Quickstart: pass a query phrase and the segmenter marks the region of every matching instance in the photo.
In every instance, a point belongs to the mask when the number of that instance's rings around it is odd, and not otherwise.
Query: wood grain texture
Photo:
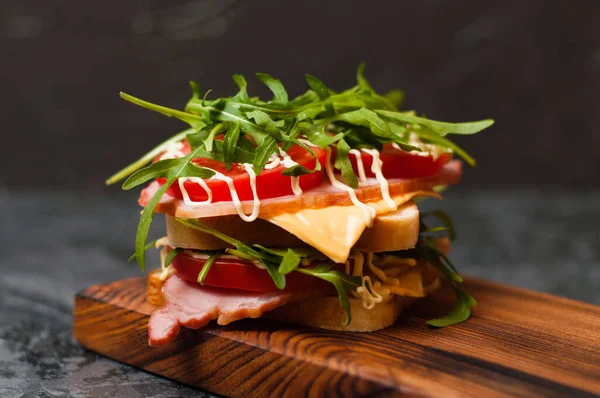
[[[184,330],[171,346],[151,349],[147,343],[147,321],[155,307],[145,302],[145,278],[135,278],[89,287],[75,297],[74,335],[83,346],[104,355],[150,372],[227,396],[242,397],[349,396],[432,396],[454,397],[465,396],[488,397],[521,396],[525,397],[600,396],[600,307],[553,296],[470,278],[466,279],[465,288],[479,300],[473,316],[467,323],[441,329],[428,328],[424,321],[447,311],[453,302],[449,289],[444,289],[432,296],[418,301],[402,315],[394,326],[378,332],[363,334],[347,333],[300,327],[264,320],[245,320],[225,326],[211,326],[199,331]]]

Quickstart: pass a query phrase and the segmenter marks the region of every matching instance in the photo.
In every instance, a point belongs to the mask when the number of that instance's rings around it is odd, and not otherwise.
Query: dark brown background
[[[434,118],[457,121],[493,117],[498,123],[482,135],[456,139],[479,159],[479,167],[466,173],[465,186],[556,185],[572,188],[598,188],[600,124],[600,1],[433,1],[347,1],[207,0],[166,2],[78,1],[4,1],[0,3],[0,123],[2,130],[1,183],[10,188],[39,186],[102,191],[104,178],[154,145],[158,140],[181,129],[183,124],[138,108],[119,99],[120,90],[169,106],[182,107],[189,95],[187,80],[197,80],[203,89],[213,88],[218,95],[230,94],[235,87],[229,78],[232,73],[268,72],[282,79],[292,95],[304,90],[303,72],[313,73],[338,90],[353,83],[355,67],[362,60],[367,61],[367,75],[378,90],[401,86],[408,94],[407,106]],[[253,92],[264,93],[255,83]]]

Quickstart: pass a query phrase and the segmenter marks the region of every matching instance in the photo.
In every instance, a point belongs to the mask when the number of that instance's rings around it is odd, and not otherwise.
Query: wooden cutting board
[[[91,287],[75,295],[74,336],[85,348],[133,366],[190,385],[228,396],[240,397],[319,396],[408,396],[445,397],[464,396],[485,397],[504,396],[579,397],[600,396],[600,307],[571,300],[467,277],[464,287],[479,301],[469,322],[441,329],[429,328],[424,321],[445,313],[453,304],[452,294],[448,288],[413,304],[392,327],[378,332],[362,334],[330,331],[293,326],[266,320],[244,320],[224,327],[214,326],[199,331],[183,330],[175,342],[168,347],[150,348],[147,343],[147,322],[154,307],[145,302],[146,278],[134,278]]]

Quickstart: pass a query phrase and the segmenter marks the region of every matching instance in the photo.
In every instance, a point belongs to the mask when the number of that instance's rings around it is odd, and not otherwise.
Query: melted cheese
[[[385,269],[385,271],[373,264],[373,253],[367,253],[353,252],[351,256],[352,264],[352,276],[361,276],[361,286],[357,287],[353,295],[361,300],[363,308],[369,310],[379,303],[384,303],[390,301],[393,297],[393,295],[400,296],[421,297],[425,296],[425,288],[423,287],[421,270],[417,268],[406,273],[407,267],[410,268],[414,267],[411,261],[404,261],[404,259],[394,262],[392,266]],[[369,269],[374,274],[365,276],[363,275],[364,267],[365,263]],[[346,273],[350,273],[350,265],[351,261],[346,261]],[[376,259],[379,263],[380,258]]]
[[[350,250],[362,234],[367,225],[362,209],[355,206],[332,206],[327,208],[317,209],[303,209],[294,213],[284,213],[270,217],[267,220],[291,233],[315,248],[335,262],[344,263],[348,257]]]
[[[281,213],[264,219],[284,229],[315,248],[335,262],[344,263],[348,257],[351,249],[356,243],[364,231],[368,226],[365,214],[361,207],[353,206],[330,206],[330,207],[314,209],[308,208],[291,213]],[[405,194],[395,195],[391,198],[398,207],[403,204],[418,196],[431,194],[424,191],[416,191]],[[381,200],[376,202],[360,203],[370,209],[375,214],[381,214],[390,213],[389,204]]]
[[[395,284],[382,284],[381,289],[387,290],[392,294],[399,296],[424,297],[425,293],[423,285],[421,272],[417,269],[404,274],[399,278],[394,278]]]

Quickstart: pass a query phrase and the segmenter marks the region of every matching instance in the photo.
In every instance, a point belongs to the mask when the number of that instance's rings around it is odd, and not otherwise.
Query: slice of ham
[[[316,293],[312,292],[289,293],[285,292],[259,293],[228,289],[207,287],[186,282],[174,274],[167,281],[162,289],[165,300],[165,306],[152,314],[148,325],[149,345],[153,347],[165,345],[173,341],[178,334],[181,326],[191,329],[198,329],[206,325],[212,320],[216,319],[218,324],[225,325],[231,322],[245,318],[257,318],[266,312],[286,304],[291,301],[304,299]]]
[[[291,195],[282,197],[261,200],[260,218],[269,217],[282,212],[293,212],[305,208],[320,208],[332,206],[343,206],[352,205],[349,194],[334,187],[327,180],[321,186],[305,192],[300,196]],[[435,186],[455,184],[460,181],[462,170],[462,162],[455,160],[448,162],[437,174],[426,178],[416,179],[388,179],[390,195],[402,195],[418,191],[426,192],[420,196],[427,195]],[[155,209],[156,212],[164,213],[184,218],[199,218],[237,214],[236,208],[232,202],[217,202],[206,205],[187,205],[184,201],[169,195],[165,194]],[[369,179],[368,183],[359,187],[355,191],[358,199],[363,202],[381,201],[382,197],[380,186],[376,179]],[[160,186],[157,182],[153,182],[141,192],[139,204],[145,207]],[[243,201],[241,207],[246,214],[252,213],[253,201]]]

